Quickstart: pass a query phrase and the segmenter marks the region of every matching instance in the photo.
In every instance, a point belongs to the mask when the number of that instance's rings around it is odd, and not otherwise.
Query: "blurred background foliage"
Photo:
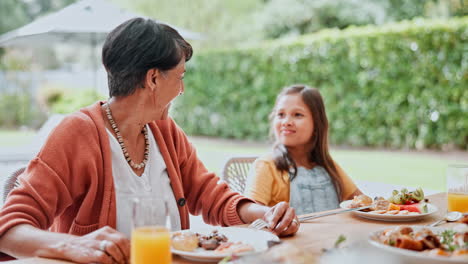
[[[332,127],[332,143],[359,146],[371,146],[401,148],[467,148],[468,137],[467,110],[467,42],[466,19],[453,19],[468,16],[468,0],[195,0],[106,0],[130,10],[168,23],[175,26],[202,33],[205,38],[191,42],[195,48],[195,56],[188,66],[186,95],[178,99],[179,108],[172,112],[179,123],[190,133],[228,137],[265,139],[268,132],[267,114],[271,110],[276,94],[281,87],[296,82],[302,82],[321,88],[325,96]],[[0,127],[31,126],[42,116],[52,112],[66,113],[104,97],[87,88],[78,89],[69,85],[46,84],[35,94],[30,94],[21,84],[16,91],[0,89],[0,110],[10,109],[15,115],[0,114]],[[9,31],[76,1],[72,0],[0,0],[0,34]],[[60,58],[51,48],[34,53],[25,50],[0,50],[0,71],[22,71],[46,69],[59,69],[74,59],[69,56]],[[414,20],[410,22],[397,23],[404,20]],[[74,56],[80,57],[80,53],[75,51]]]
[[[99,100],[104,100],[108,97],[99,93],[94,89],[90,87],[70,87],[55,83],[47,83],[41,87],[38,97],[39,104],[43,111],[50,113],[66,114],[71,113],[89,105],[90,105]]]
[[[468,0],[326,0],[199,0],[195,1],[183,0],[163,0],[156,3],[152,0],[113,0],[135,11],[161,20],[205,34],[205,40],[195,42],[196,47],[200,49],[226,47],[255,43],[267,39],[274,39],[279,37],[294,36],[314,32],[326,28],[338,28],[342,29],[352,25],[380,24],[411,19],[416,17],[435,18],[445,18],[468,15]]]
[[[58,10],[76,1],[77,0],[0,0],[0,34],[13,30],[28,23],[41,16]],[[0,48],[0,70],[9,70],[11,66],[3,60],[3,56],[5,52],[4,48]],[[51,56],[54,57],[53,51],[44,49],[39,54],[49,53],[45,56],[44,56],[41,61],[46,61],[51,59]],[[26,63],[22,69],[28,69]],[[18,66],[16,64],[12,67]]]
[[[193,41],[194,46],[199,50],[230,47],[248,44],[255,44],[267,39],[296,36],[317,31],[326,28],[338,28],[343,29],[350,26],[373,24],[380,25],[385,23],[411,19],[416,17],[433,18],[445,18],[468,15],[468,0],[317,0],[199,0],[195,1],[187,0],[106,0],[117,5],[143,15],[149,16],[179,27],[202,33],[205,37],[201,40]],[[19,27],[39,17],[54,12],[78,0],[0,0],[0,34]],[[45,62],[46,68],[56,68],[55,64],[50,65]],[[49,54],[43,61],[50,59],[53,54]],[[1,62],[0,67],[9,68]]]
[[[185,81],[187,89],[182,97],[178,98],[172,115],[188,133],[239,138],[266,139],[269,129],[268,116],[273,106],[276,96],[283,87],[295,83],[305,83],[319,88],[324,98],[330,123],[331,143],[345,145],[396,148],[407,148],[468,149],[468,31],[468,17],[445,20],[418,19],[381,26],[352,27],[342,30],[337,29],[320,31],[291,40],[280,40],[255,47],[201,52],[189,63]]]

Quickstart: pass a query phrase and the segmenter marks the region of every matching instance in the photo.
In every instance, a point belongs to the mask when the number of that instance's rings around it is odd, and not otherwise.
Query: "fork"
[[[370,208],[371,206],[370,204],[369,206],[365,206],[356,208],[351,208],[329,212],[317,214],[316,215],[304,216],[298,218],[301,223],[309,220],[322,217],[331,215],[344,213],[354,211],[358,211]],[[260,229],[258,230],[265,228],[269,226],[263,219],[259,218],[252,222],[248,227],[249,228]]]
[[[260,219],[257,219],[251,223],[248,227],[249,228],[258,229],[258,230],[268,227],[268,225],[263,219],[259,218]]]

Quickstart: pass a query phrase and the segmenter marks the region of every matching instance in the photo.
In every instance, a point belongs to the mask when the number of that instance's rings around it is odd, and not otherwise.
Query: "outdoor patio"
[[[424,1],[390,0],[170,0],[164,1],[142,0],[0,0],[0,260],[13,264],[70,264],[74,263],[137,264],[247,263],[342,264],[392,263],[407,264],[465,264],[468,260],[468,148],[467,53],[468,12],[466,1],[450,0]]]

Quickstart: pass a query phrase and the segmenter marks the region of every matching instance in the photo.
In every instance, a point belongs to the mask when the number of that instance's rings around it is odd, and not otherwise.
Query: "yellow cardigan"
[[[265,158],[260,158],[256,160],[253,166],[254,170],[250,174],[247,180],[245,192],[245,195],[254,200],[268,206],[273,206],[282,201],[289,202],[290,196],[290,187],[289,174],[286,172],[281,172],[277,169],[273,160],[270,156]],[[342,168],[335,163],[339,174],[343,182],[343,190],[340,199],[341,201],[351,199],[351,197],[358,189],[352,180],[342,169]]]

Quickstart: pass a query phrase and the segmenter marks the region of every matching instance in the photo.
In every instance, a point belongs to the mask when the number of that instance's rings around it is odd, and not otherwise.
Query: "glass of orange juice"
[[[446,177],[447,181],[448,203],[448,211],[458,211],[464,213],[468,213],[468,165],[449,165],[447,169],[447,173]]]
[[[167,203],[164,199],[147,196],[140,196],[142,197],[135,198],[132,205],[132,223],[131,246],[131,264],[151,264],[155,263],[168,264],[172,263],[171,244],[171,237],[170,230],[171,226]]]

